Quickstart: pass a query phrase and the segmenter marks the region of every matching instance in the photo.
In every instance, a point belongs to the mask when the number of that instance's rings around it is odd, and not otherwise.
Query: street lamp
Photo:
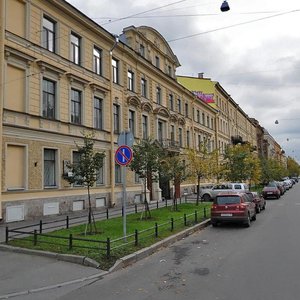
[[[225,2],[224,0],[221,6],[220,9],[223,13],[224,12],[231,10],[230,9],[228,2],[225,0]]]

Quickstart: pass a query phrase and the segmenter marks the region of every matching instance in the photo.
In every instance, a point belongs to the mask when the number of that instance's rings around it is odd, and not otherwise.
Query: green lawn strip
[[[187,225],[194,225],[195,217],[195,211],[197,211],[197,218],[198,222],[203,220],[204,206],[206,209],[206,216],[209,217],[211,203],[201,203],[197,206],[194,204],[178,204],[178,211],[174,211],[171,207],[167,207],[156,209],[151,211],[151,218],[145,219],[145,213],[135,213],[127,215],[126,220],[126,232],[128,237],[124,241],[123,234],[123,218],[119,217],[95,222],[98,234],[85,235],[86,224],[75,226],[68,229],[57,230],[50,233],[44,233],[48,236],[42,236],[38,235],[37,241],[37,245],[33,245],[33,236],[21,239],[16,239],[9,242],[10,245],[58,253],[81,255],[89,257],[99,262],[101,268],[105,270],[112,266],[117,259],[155,243],[160,240],[184,229],[185,229],[183,215],[187,214]],[[111,256],[109,260],[106,256],[106,244],[98,241],[106,242],[109,236],[111,243]],[[134,238],[135,229],[138,231],[138,238],[139,244],[135,247]],[[72,250],[69,249],[69,237],[71,233],[73,238],[72,245]],[[155,239],[155,222],[158,226],[158,237]],[[171,232],[171,218],[174,218],[174,230]],[[95,249],[81,248],[78,247],[89,247]],[[58,238],[57,236],[66,238],[67,239]]]

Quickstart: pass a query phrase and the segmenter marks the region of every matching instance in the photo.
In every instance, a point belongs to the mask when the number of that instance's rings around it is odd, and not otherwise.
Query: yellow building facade
[[[96,185],[91,189],[92,205],[96,208],[122,204],[122,167],[116,164],[114,158],[120,132],[132,131],[136,142],[143,138],[150,137],[157,140],[166,151],[184,152],[186,148],[197,147],[205,139],[209,140],[212,148],[217,146],[217,110],[200,100],[186,88],[176,81],[176,69],[180,64],[176,56],[163,37],[153,28],[132,26],[125,29],[119,37],[112,35],[65,1],[57,0],[40,1],[36,0],[0,0],[1,27],[0,38],[1,126],[0,133],[2,144],[0,218],[8,222],[76,211],[85,210],[88,192],[83,187],[69,184],[65,179],[68,174],[67,162],[75,162],[78,158],[76,144],[83,145],[83,132],[95,132],[95,149],[106,154],[103,166],[99,171]],[[127,172],[127,197],[129,202],[141,201],[142,184],[133,172]],[[160,200],[163,195],[158,183],[153,185],[152,200]],[[187,184],[186,188],[192,188],[192,184]]]
[[[257,144],[256,127],[252,120],[240,107],[217,81],[213,81],[209,78],[204,78],[202,73],[199,73],[198,77],[177,76],[177,81],[191,91],[205,102],[215,108],[217,112],[216,117],[216,146],[220,151],[220,153],[224,153],[226,146],[240,142],[249,142],[256,150]]]

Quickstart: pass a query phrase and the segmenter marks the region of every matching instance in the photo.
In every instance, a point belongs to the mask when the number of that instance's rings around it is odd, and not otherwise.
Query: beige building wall
[[[67,174],[66,163],[72,160],[77,149],[75,143],[83,145],[82,132],[95,132],[95,149],[106,154],[101,178],[91,191],[93,207],[101,202],[107,206],[122,203],[122,183],[118,181],[120,168],[115,167],[114,154],[118,146],[117,141],[120,132],[131,129],[137,142],[146,135],[158,140],[166,151],[175,151],[182,154],[187,147],[198,147],[200,140],[209,139],[212,149],[216,144],[216,118],[214,109],[197,101],[192,93],[175,81],[176,68],[180,65],[176,56],[165,40],[155,29],[143,26],[125,28],[117,45],[115,37],[64,1],[52,0],[46,1],[30,0],[0,0],[1,9],[1,73],[0,78],[3,88],[0,95],[3,105],[2,133],[1,196],[1,217],[7,221],[39,217],[49,213],[67,213],[74,209],[74,202],[82,201],[84,210],[87,200],[86,189],[70,185],[64,178]],[[128,202],[138,201],[142,191],[142,185],[133,172],[128,172],[127,181]],[[100,114],[95,103],[102,103],[102,128],[96,128],[96,116]],[[95,50],[100,52],[101,62],[101,73],[97,73],[95,61]],[[118,66],[118,82],[113,81],[112,60],[116,61]],[[157,184],[152,194],[158,201],[161,197],[161,192]],[[128,71],[134,74],[133,89],[129,88]],[[77,58],[72,49],[79,49],[79,62],[72,60]],[[197,119],[197,110],[204,114],[204,119]],[[55,34],[55,38],[44,37],[45,32]],[[51,167],[51,184],[49,184],[49,156]],[[194,184],[186,182],[185,187],[190,189]],[[119,127],[116,131],[115,122],[119,118]],[[143,124],[147,118],[147,129]]]

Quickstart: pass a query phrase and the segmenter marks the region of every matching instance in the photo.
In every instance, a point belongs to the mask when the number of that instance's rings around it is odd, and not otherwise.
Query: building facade
[[[176,151],[181,154],[187,148],[196,147],[205,139],[209,140],[212,148],[216,146],[216,110],[198,99],[195,95],[176,81],[176,68],[180,65],[178,59],[163,37],[153,28],[132,26],[125,29],[119,37],[112,35],[68,3],[60,0],[41,1],[37,0],[0,0],[1,28],[0,36],[1,124],[0,134],[2,145],[0,218],[8,222],[85,209],[87,200],[87,193],[84,187],[69,184],[66,179],[69,175],[67,164],[79,159],[76,145],[83,145],[83,132],[94,132],[95,150],[105,153],[103,166],[97,175],[97,182],[91,190],[92,205],[97,208],[120,204],[122,200],[122,167],[115,163],[114,155],[118,145],[118,138],[121,132],[128,131],[132,132],[136,142],[147,137],[157,140],[166,151]],[[140,201],[143,187],[140,179],[131,171],[126,174],[128,202]],[[152,200],[160,200],[163,194],[158,183],[153,185]]]

